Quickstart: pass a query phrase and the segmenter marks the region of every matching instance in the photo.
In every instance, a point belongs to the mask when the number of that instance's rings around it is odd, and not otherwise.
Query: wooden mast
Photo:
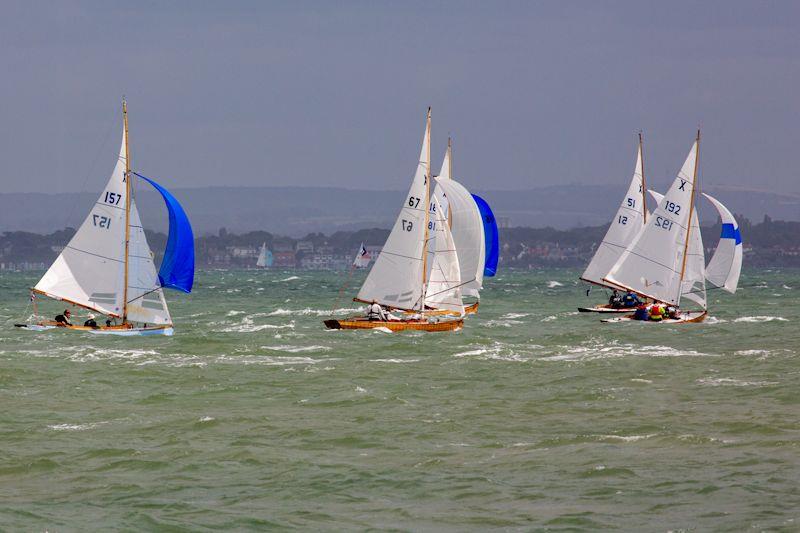
[[[699,156],[700,131],[698,128],[696,140],[696,149],[692,190],[690,198],[689,214],[687,230],[683,256],[682,266],[680,276],[681,286],[684,279],[690,235],[694,210],[694,202],[697,185],[697,173]],[[680,293],[679,291],[678,297],[680,297]]]
[[[452,151],[452,142],[451,137],[448,137],[447,157],[448,161],[448,179],[453,179],[453,169],[452,164],[453,166]]]
[[[124,177],[125,183],[125,231],[124,264],[123,304],[122,323],[127,323],[128,289],[129,267],[130,222],[130,217],[131,195],[132,190],[131,183],[130,160],[130,155],[128,143],[128,131],[127,108],[126,101],[123,96],[123,113],[124,133],[125,155],[125,173]]]
[[[639,155],[641,162],[641,178],[642,198],[643,220],[643,224],[646,224],[647,218],[647,209],[646,204],[647,190],[646,186],[644,165],[643,150],[643,138],[641,130],[639,133]]]
[[[427,140],[425,182],[425,205],[424,234],[422,252],[422,289],[420,309],[424,311],[425,306],[424,302],[426,288],[427,254],[429,234],[428,226],[430,219],[430,201],[431,157],[431,107],[429,107],[427,112],[426,127],[426,136]]]

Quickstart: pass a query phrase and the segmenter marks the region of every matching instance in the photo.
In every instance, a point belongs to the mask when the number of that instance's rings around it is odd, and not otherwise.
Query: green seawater
[[[0,531],[199,531],[217,529],[532,531],[800,530],[800,271],[747,272],[735,297],[717,290],[709,293],[711,315],[707,323],[686,325],[601,324],[597,315],[578,314],[575,307],[603,301],[607,296],[597,289],[587,298],[574,270],[506,273],[486,281],[480,312],[455,333],[387,333],[379,331],[326,331],[321,323],[333,307],[338,317],[360,308],[349,301],[364,276],[329,273],[200,271],[193,295],[167,294],[176,327],[175,337],[117,338],[61,331],[27,332],[12,327],[24,316],[28,288],[38,280],[37,274],[0,273]],[[50,314],[64,308],[57,303],[41,303]]]

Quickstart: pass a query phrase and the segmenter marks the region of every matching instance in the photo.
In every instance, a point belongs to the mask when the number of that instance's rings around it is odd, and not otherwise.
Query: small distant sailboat
[[[604,277],[603,281],[626,290],[630,290],[657,303],[679,307],[682,299],[691,300],[700,310],[681,311],[677,318],[663,319],[660,323],[701,322],[707,317],[706,275],[704,251],[696,208],[697,172],[700,131],[677,177],[652,214],[650,220],[626,249]],[[605,320],[613,322],[633,319],[632,315]]]
[[[461,300],[460,281],[454,282],[453,276],[460,276],[459,258],[452,243],[447,224],[442,224],[442,216],[431,217],[430,170],[431,166],[430,149],[431,115],[429,107],[427,115],[425,131],[419,161],[413,181],[400,213],[386,242],[374,263],[355,300],[370,304],[376,303],[384,307],[401,311],[413,311],[413,315],[402,314],[402,318],[394,320],[370,320],[365,317],[352,317],[344,319],[331,319],[323,321],[328,329],[365,329],[384,328],[394,331],[410,330],[433,331],[451,331],[463,327],[463,304]],[[454,317],[436,315],[426,309],[426,301],[435,302],[444,310],[455,310],[462,316]],[[445,238],[438,239],[432,254],[427,250],[431,231],[441,231]]]
[[[266,248],[266,243],[262,243],[262,246],[260,250],[259,255],[257,259],[256,266],[260,268],[268,268],[272,266],[273,262],[273,256],[271,251]]]
[[[607,281],[603,278],[646,224],[648,214],[646,204],[646,189],[643,159],[643,140],[640,132],[635,169],[627,191],[602,241],[597,248],[595,253],[580,279],[589,283],[615,290],[619,290],[624,288]],[[607,303],[591,307],[578,307],[580,312],[616,313],[629,313],[631,308],[616,308]]]
[[[44,320],[31,324],[16,324],[17,327],[37,331],[58,328],[73,331],[86,331],[91,333],[129,336],[140,335],[173,335],[173,324],[163,293],[165,287],[188,293],[192,290],[194,274],[194,246],[192,229],[187,216],[175,197],[154,181],[131,170],[128,143],[127,103],[123,100],[123,139],[117,163],[106,187],[81,226],[49,269],[30,292],[36,316],[36,296],[41,295],[105,315],[109,321],[98,326],[66,325]],[[134,176],[148,182],[163,196],[169,215],[169,233],[164,257],[157,275],[133,193]]]
[[[358,269],[362,269],[367,268],[371,260],[371,256],[367,250],[363,242],[362,242],[353,262],[353,267]]]

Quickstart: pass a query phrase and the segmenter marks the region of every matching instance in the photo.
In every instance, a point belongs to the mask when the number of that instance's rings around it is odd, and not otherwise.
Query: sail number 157
[[[99,228],[109,229],[111,224],[111,218],[109,217],[93,214],[93,222],[94,226],[101,227]]]

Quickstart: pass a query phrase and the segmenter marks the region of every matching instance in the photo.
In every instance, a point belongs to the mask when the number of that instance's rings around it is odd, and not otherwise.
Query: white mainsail
[[[360,290],[357,297],[361,301],[374,302],[400,309],[412,310],[416,309],[423,310],[423,255],[425,251],[426,220],[429,207],[428,196],[427,169],[429,165],[430,118],[429,114],[417,168],[408,195],[404,198],[403,207],[383,248]]]
[[[628,189],[604,237],[586,269],[580,279],[589,282],[605,286],[618,287],[603,279],[638,233],[644,226],[647,215],[644,191],[645,191],[642,145],[640,136],[635,169]]]
[[[718,212],[722,223],[722,232],[716,249],[706,268],[706,279],[714,285],[732,293],[736,291],[741,271],[743,254],[741,237],[738,224],[729,210],[717,199],[707,194],[702,194],[714,205]]]
[[[128,279],[128,298],[127,317],[129,321],[139,322],[156,325],[170,324],[172,323],[153,260],[153,255],[147,241],[136,205],[132,198],[130,209],[130,231]]]
[[[684,254],[688,251],[687,238],[688,229],[694,222],[690,217],[694,209],[693,202],[699,139],[698,135],[678,175],[670,188],[643,228],[613,266],[603,280],[659,301],[678,305],[682,289],[682,279],[685,273]]]
[[[455,244],[446,218],[440,205],[434,200],[437,204],[434,210],[436,217],[432,219],[429,226],[433,240],[433,252],[428,256],[431,267],[425,298],[425,305],[437,309],[446,309],[456,311],[463,315],[464,310],[461,292],[461,284],[459,260]]]
[[[451,223],[450,228],[458,257],[463,294],[477,297],[482,286],[485,257],[485,242],[482,218],[478,206],[469,191],[456,180],[438,177],[436,181],[443,194],[447,196],[449,203],[447,215]]]
[[[259,255],[257,259],[256,266],[263,268],[267,266],[267,254],[266,243],[262,243],[262,247],[261,247]]]
[[[56,299],[67,301],[112,316],[121,317],[123,312],[123,296],[125,225],[125,195],[126,191],[125,174],[127,154],[124,136],[117,163],[105,188],[89,214],[62,252],[36,285],[34,290]]]

